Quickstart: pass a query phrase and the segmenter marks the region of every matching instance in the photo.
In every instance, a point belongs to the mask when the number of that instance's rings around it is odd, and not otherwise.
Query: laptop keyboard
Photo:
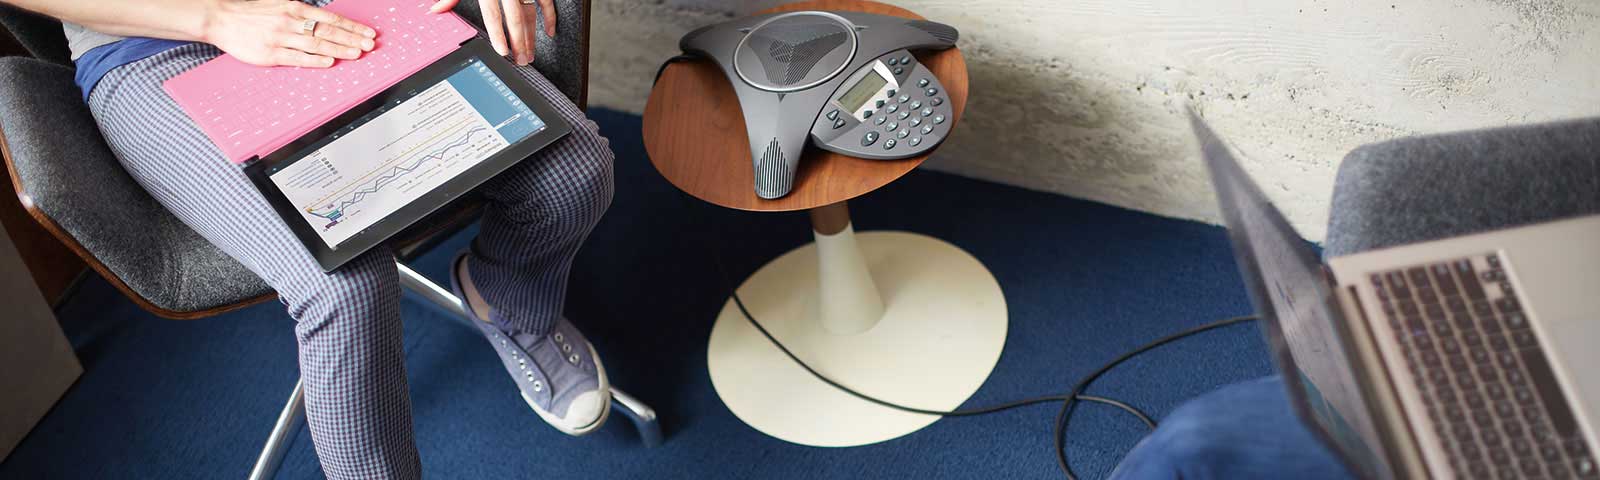
[[[1444,444],[1453,468],[1459,478],[1485,479],[1538,478],[1600,478],[1600,473],[1537,337],[1531,329],[1512,284],[1497,255],[1488,254],[1374,274],[1370,278],[1388,322],[1396,334],[1438,437]]]

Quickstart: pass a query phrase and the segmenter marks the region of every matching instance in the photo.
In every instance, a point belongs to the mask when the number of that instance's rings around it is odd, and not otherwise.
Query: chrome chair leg
[[[451,318],[476,331],[461,299],[457,297],[449,290],[433,282],[401,262],[396,262],[403,288],[430,304],[441,309]],[[643,445],[648,448],[658,446],[663,439],[656,412],[650,407],[614,386],[610,389],[613,397],[612,407],[614,411],[628,418],[638,431]]]
[[[650,407],[637,399],[614,387],[610,390],[613,398],[613,410],[628,418],[639,433],[642,445],[647,448],[653,448],[658,446],[662,443],[663,437],[655,411]]]
[[[275,477],[296,433],[304,422],[304,395],[302,382],[298,380],[248,478],[252,480],[271,480]],[[447,316],[468,327],[472,327],[461,300],[452,293],[413,270],[403,263],[397,262],[403,288],[434,306],[443,309]],[[618,389],[612,387],[613,409],[629,419],[638,431],[643,445],[648,448],[658,446],[662,441],[662,434],[655,411],[646,404]]]
[[[275,477],[294,437],[304,420],[303,385],[298,379],[285,406],[281,412],[267,441],[248,478],[252,480],[269,480]]]

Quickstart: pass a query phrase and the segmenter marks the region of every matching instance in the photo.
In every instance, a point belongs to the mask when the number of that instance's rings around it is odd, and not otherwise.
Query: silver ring
[[[305,35],[313,35],[314,30],[318,23],[316,20],[307,18],[302,21],[299,29],[299,33]]]
[[[538,5],[537,0],[519,0],[522,5]]]

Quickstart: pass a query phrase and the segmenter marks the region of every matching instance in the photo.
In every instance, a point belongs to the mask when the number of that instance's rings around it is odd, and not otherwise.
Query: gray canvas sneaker
[[[452,264],[452,289],[464,302],[467,310],[478,320],[474,322],[494,348],[518,387],[524,400],[548,424],[569,435],[584,435],[600,427],[608,417],[612,398],[603,365],[593,347],[579,331],[564,317],[559,319],[548,335],[538,336],[522,333],[506,333],[496,326],[494,310],[483,301],[472,282],[462,253]]]

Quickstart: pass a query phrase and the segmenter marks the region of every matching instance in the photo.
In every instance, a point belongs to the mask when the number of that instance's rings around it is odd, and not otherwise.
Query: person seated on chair
[[[392,250],[380,247],[327,275],[247,178],[241,166],[229,161],[161,87],[164,81],[224,53],[251,64],[322,68],[373,50],[376,31],[322,8],[325,0],[0,0],[63,20],[78,69],[76,79],[107,142],[129,174],[176,216],[269,283],[293,318],[308,421],[318,458],[329,478],[415,478],[421,476],[402,352],[399,278]],[[554,0],[481,0],[482,25],[499,54],[512,56],[520,72],[574,127],[574,132],[481,186],[488,205],[478,237],[453,265],[454,282],[525,399],[543,420],[567,434],[582,435],[604,423],[611,399],[602,364],[587,340],[562,314],[570,267],[578,248],[609,206],[613,191],[613,156],[607,140],[573,103],[531,66],[537,16],[544,15],[548,36],[556,30]],[[435,13],[452,9],[458,0],[442,0],[433,6]],[[317,22],[309,32],[301,31],[307,19]]]

